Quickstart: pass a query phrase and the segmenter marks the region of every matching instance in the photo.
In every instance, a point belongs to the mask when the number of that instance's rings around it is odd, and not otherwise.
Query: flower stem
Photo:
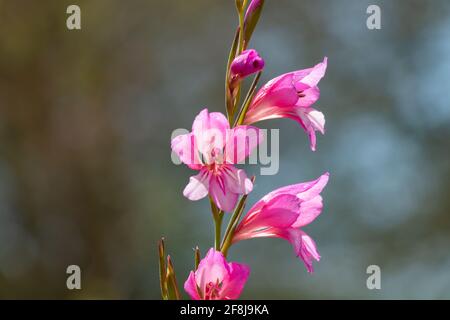
[[[248,0],[242,0],[241,4],[237,5],[239,20],[239,27],[237,31],[232,45],[230,51],[227,64],[225,87],[226,108],[228,120],[231,126],[233,123],[235,110],[237,105],[240,98],[241,85],[239,81],[236,86],[237,87],[232,88],[230,87],[232,79],[229,78],[230,72],[230,66],[234,58],[240,54],[241,54],[244,48],[244,29],[245,9],[247,6]]]
[[[232,93],[230,89],[230,66],[236,55],[237,48],[239,39],[240,30],[238,29],[236,32],[232,45],[230,49],[229,55],[227,63],[225,82],[225,102],[228,120],[229,120],[230,126],[232,125],[234,114],[234,102],[232,97]]]
[[[218,208],[210,196],[210,202],[215,226],[215,230],[214,243],[215,250],[220,250],[221,236],[221,228],[224,212]]]
[[[221,238],[221,226],[223,218],[223,212],[221,212],[217,218],[218,219],[214,219],[215,221],[215,250],[220,250]]]
[[[245,9],[247,6],[247,4],[248,0],[244,0],[242,6],[241,10],[239,12],[239,29],[240,27],[239,37],[238,50],[237,55],[238,55],[242,52],[244,45],[244,21]]]
[[[224,255],[226,257],[228,250],[232,243],[232,239],[236,228],[245,207],[246,200],[248,195],[243,195],[238,204],[228,224],[223,240],[220,250]],[[255,178],[256,177],[252,177],[251,180],[254,184]]]
[[[262,73],[261,70],[255,77],[245,98],[243,104],[235,121],[234,126],[237,126],[243,124],[245,117],[246,114],[251,102],[252,101],[256,91],[256,87]]]

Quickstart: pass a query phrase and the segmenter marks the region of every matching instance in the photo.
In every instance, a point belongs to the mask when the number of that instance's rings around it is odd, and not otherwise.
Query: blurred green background
[[[203,253],[213,244],[212,223],[207,201],[189,202],[181,193],[193,171],[170,162],[170,134],[175,128],[190,128],[194,116],[204,107],[223,112],[223,83],[226,57],[237,21],[233,1],[182,0],[176,1],[135,0],[45,1],[0,0],[0,298],[54,298],[69,299],[92,298],[159,299],[156,241],[165,235],[181,286],[193,264],[192,247],[199,245]],[[280,172],[274,176],[258,176],[249,204],[276,187],[316,178],[327,170],[332,176],[324,194],[324,213],[305,230],[316,240],[322,259],[310,276],[287,242],[275,238],[242,242],[231,249],[229,259],[251,265],[252,273],[241,298],[309,299],[314,298],[450,298],[450,161],[450,1],[442,0],[361,1],[357,0],[268,0],[251,45],[267,60],[262,82],[288,71],[309,67],[329,56],[329,69],[320,86],[322,94],[317,106],[327,117],[327,134],[318,138],[318,152],[311,153],[306,135],[293,121],[281,120],[260,123],[263,127],[280,128]],[[66,267],[74,263],[82,268],[82,291],[66,289]],[[82,30],[66,30],[66,6],[76,3],[81,7]],[[382,289],[369,291],[366,287],[366,267],[372,264],[381,266]],[[370,31],[366,26],[368,4],[378,4],[382,11],[382,30]]]

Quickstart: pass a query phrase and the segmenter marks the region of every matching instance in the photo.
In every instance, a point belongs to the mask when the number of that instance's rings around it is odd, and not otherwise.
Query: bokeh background
[[[82,298],[159,299],[156,241],[165,235],[181,286],[193,264],[192,248],[198,244],[204,253],[212,245],[212,222],[207,201],[189,202],[181,192],[193,172],[170,161],[170,134],[175,128],[190,128],[194,116],[205,106],[214,111],[223,111],[223,85],[225,62],[237,21],[233,1],[184,0],[174,1],[139,0],[41,1],[0,0],[0,298]],[[305,230],[316,240],[323,259],[310,276],[287,242],[275,238],[242,242],[231,249],[229,259],[249,264],[253,271],[241,298],[309,299],[314,298],[450,298],[450,159],[450,1],[442,0],[361,1],[357,0],[266,0],[265,9],[251,44],[267,60],[262,82],[288,71],[309,67],[329,56],[329,69],[321,84],[322,95],[317,107],[327,115],[327,134],[318,138],[318,152],[310,152],[306,135],[293,121],[279,120],[261,123],[264,128],[280,128],[280,170],[276,176],[258,176],[249,204],[276,187],[315,178],[329,170],[332,179],[324,192],[324,213]],[[69,31],[66,27],[66,7],[74,2],[82,8],[82,31]],[[69,291],[66,287],[66,267],[74,263],[82,268],[82,291]],[[366,26],[368,4],[378,4],[382,11],[382,30],[369,31]],[[382,290],[368,290],[366,268],[372,264],[381,266]],[[251,166],[248,171],[258,173],[257,168]]]

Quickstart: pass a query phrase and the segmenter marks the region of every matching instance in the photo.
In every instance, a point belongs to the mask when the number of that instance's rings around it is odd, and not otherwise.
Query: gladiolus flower
[[[251,192],[253,185],[243,169],[236,169],[233,165],[241,162],[247,158],[253,150],[262,141],[262,135],[258,128],[249,126],[240,126],[230,129],[228,121],[224,115],[217,112],[209,113],[207,109],[203,109],[194,120],[191,133],[177,136],[171,142],[171,148],[189,168],[201,171],[196,175],[191,177],[190,181],[183,191],[184,196],[193,201],[201,199],[209,194],[214,202],[221,210],[229,212],[234,208],[240,195]]]
[[[319,111],[311,107],[319,98],[320,91],[317,85],[325,73],[327,66],[327,58],[325,57],[323,61],[312,68],[292,72],[284,74],[270,81],[261,88],[255,96],[246,114],[244,124],[250,124],[264,120],[278,118],[289,118],[298,122],[303,128],[309,136],[311,149],[315,152],[316,146],[316,139],[315,130],[324,134],[325,119],[323,114]]]
[[[233,238],[233,243],[247,239],[262,237],[275,237],[285,239],[291,243],[297,256],[303,261],[308,271],[313,272],[312,263],[313,259],[319,261],[320,257],[313,239],[300,229],[310,223],[321,213],[323,205],[320,193],[326,185],[330,175],[326,173],[316,180],[284,187],[276,190],[266,195],[251,208],[236,229]]]
[[[230,66],[231,76],[233,78],[241,79],[247,77],[247,76],[260,71],[264,68],[265,63],[263,59],[259,55],[257,51],[253,49],[249,49],[244,51],[238,56],[234,59]]]
[[[222,253],[211,248],[208,252],[205,258],[201,260],[196,271],[191,271],[184,285],[185,291],[195,300],[231,300],[238,299],[248,278],[251,269],[246,265],[233,262],[228,263]]]

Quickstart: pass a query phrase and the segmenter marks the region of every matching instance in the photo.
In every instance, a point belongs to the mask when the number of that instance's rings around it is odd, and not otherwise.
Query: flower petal
[[[195,143],[195,138],[190,132],[189,134],[185,134],[177,136],[171,140],[171,146],[172,150],[180,159],[180,160],[190,168],[198,171],[201,167],[201,162],[198,156],[197,147]]]
[[[202,169],[199,174],[194,176],[190,177],[190,181],[183,191],[183,195],[190,200],[194,201],[199,200],[203,198],[208,195],[208,193],[210,182],[210,174],[206,169]]]
[[[225,258],[222,253],[211,248],[206,255],[205,258],[200,261],[197,271],[195,273],[197,286],[204,292],[206,287],[209,283],[216,283],[217,280],[222,281],[228,277],[229,273],[229,269],[228,264]]]
[[[324,135],[324,131],[325,119],[323,113],[312,108],[298,108],[297,111],[298,118],[297,120],[302,126],[308,134],[310,141],[311,148],[314,152],[316,148],[316,139],[315,130],[319,131]]]
[[[308,88],[302,91],[296,104],[296,106],[305,107],[303,108],[309,107],[319,100],[320,96],[320,91],[318,87],[314,86],[315,87]]]
[[[237,299],[239,296],[249,276],[250,269],[247,265],[232,262],[228,264],[222,252],[214,250],[212,247],[200,262],[196,272],[191,272],[184,285],[185,290],[194,300],[203,299],[207,300],[230,299]]]
[[[247,176],[244,170],[235,168],[235,167],[230,165],[222,168],[222,175],[227,189],[234,193],[239,194],[247,194],[251,192],[253,188],[253,184],[251,180]]]
[[[305,183],[301,186],[298,187],[296,194],[298,198],[304,201],[307,201],[315,197],[320,194],[327,184],[328,183],[330,174],[327,172],[323,173],[318,179]],[[304,189],[300,192],[299,190],[300,188]]]
[[[227,119],[223,114],[219,112],[215,112],[209,113],[208,109],[205,108],[198,114],[193,122],[192,131],[194,135],[200,134],[204,131],[212,128],[216,128],[220,130],[225,134],[225,132],[229,127],[229,123]]]
[[[256,127],[243,125],[234,128],[230,130],[227,135],[225,153],[225,159],[227,163],[234,164],[242,163],[253,151],[262,141],[264,137],[261,130]]]
[[[249,124],[269,119],[279,118],[290,112],[290,110],[297,102],[299,98],[297,90],[293,84],[294,73],[286,73],[266,83],[256,94],[246,114],[244,122],[245,124]]]
[[[267,232],[271,233],[271,230],[290,228],[293,223],[295,223],[299,215],[300,209],[300,200],[294,195],[283,194],[272,199],[257,212],[250,210],[241,222],[236,229],[235,234],[236,241],[258,237],[264,236],[268,236]]]
[[[192,133],[195,137],[198,149],[204,158],[205,162],[209,164],[215,162],[215,156],[222,151],[225,146],[226,135],[229,128],[229,123],[225,116],[221,113],[215,112],[209,113],[207,109],[203,109],[196,117],[193,123],[192,129]]]
[[[311,87],[317,86],[317,85],[321,79],[322,79],[325,74],[327,67],[327,57],[325,57],[323,61],[312,68],[309,74],[304,77],[301,81],[301,82],[310,86]]]
[[[303,261],[309,273],[313,273],[313,260],[319,261],[321,257],[317,250],[316,245],[313,239],[300,229],[291,229],[284,233],[283,237],[290,242],[293,246],[297,256]]]
[[[283,187],[277,189],[264,196],[260,201],[266,202],[280,194],[287,194],[296,195],[300,199],[304,201],[308,200],[314,197],[319,194],[324,188],[327,184],[329,179],[329,174],[330,173],[326,172],[318,178],[314,180],[306,182],[290,185]]]
[[[185,281],[184,286],[185,291],[188,293],[193,300],[201,300],[201,296],[199,294],[197,289],[197,285],[195,279],[195,275],[193,271],[191,271],[189,275],[187,280]]]
[[[243,289],[248,278],[250,273],[250,269],[247,265],[231,262],[229,265],[230,272],[228,277],[228,281],[224,281],[222,289],[220,294],[223,299],[232,300],[238,299]]]
[[[313,221],[319,216],[321,212],[323,207],[322,198],[319,194],[317,196],[307,201],[302,202],[300,206],[300,213],[296,221],[292,226],[292,227],[296,228],[305,226]]]
[[[210,180],[209,191],[210,196],[218,208],[226,212],[229,212],[233,210],[238,200],[238,194],[231,192],[227,183],[222,177],[213,175]]]

